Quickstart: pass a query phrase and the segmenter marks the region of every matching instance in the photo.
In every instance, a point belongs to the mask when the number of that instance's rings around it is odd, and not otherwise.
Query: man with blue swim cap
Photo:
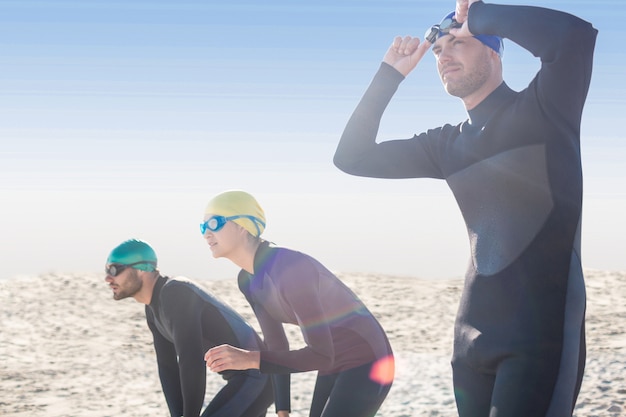
[[[221,374],[226,384],[211,400],[202,411],[206,387],[206,372],[203,354],[206,350],[219,345],[228,344],[247,349],[261,349],[262,341],[253,329],[240,315],[196,284],[182,278],[171,278],[161,275],[157,267],[157,256],[152,247],[143,240],[130,239],[121,243],[110,252],[105,265],[106,281],[113,292],[114,299],[119,300],[131,297],[145,305],[145,314],[149,328],[152,332],[161,384],[171,416],[198,417],[264,417],[273,400],[273,391],[270,378],[255,370],[226,371]]]
[[[540,7],[488,4],[478,0],[458,0],[455,11],[427,31],[425,41],[408,36],[395,38],[378,71],[347,124],[334,156],[335,166],[349,174],[380,178],[432,178],[446,180],[464,217],[470,245],[470,259],[455,324],[452,364],[455,397],[460,417],[552,417],[572,415],[583,376],[585,360],[585,288],[581,260],[582,171],[580,149],[581,117],[590,82],[597,31],[591,24],[569,14]],[[382,115],[399,86],[431,47],[445,92],[462,100],[468,117],[465,121],[422,130],[408,139],[381,140],[377,137]],[[513,41],[541,60],[541,68],[524,90],[514,91],[504,82],[501,58],[504,38]]]
[[[441,37],[449,34],[451,29],[461,28],[462,24],[455,19],[456,12],[452,11],[444,17],[440,23],[431,27],[425,34],[425,39],[432,44]],[[504,47],[502,38],[498,36],[485,34],[478,34],[473,36],[473,37],[492,49],[502,58]]]

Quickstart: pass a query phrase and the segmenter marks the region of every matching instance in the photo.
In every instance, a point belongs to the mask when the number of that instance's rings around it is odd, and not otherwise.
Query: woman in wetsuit
[[[205,356],[208,368],[215,372],[236,369],[259,369],[263,373],[274,374],[275,403],[279,417],[288,416],[290,409],[289,374],[317,370],[318,374],[310,412],[310,417],[373,417],[384,400],[392,384],[394,371],[392,350],[384,331],[376,319],[359,298],[332,273],[312,257],[296,251],[275,246],[260,237],[265,227],[265,214],[253,196],[243,191],[233,190],[215,196],[206,208],[201,230],[215,258],[227,258],[241,268],[238,278],[239,287],[254,310],[264,336],[266,351],[249,351],[225,345],[209,349]],[[295,324],[300,327],[306,345],[303,349],[290,350],[283,323]]]

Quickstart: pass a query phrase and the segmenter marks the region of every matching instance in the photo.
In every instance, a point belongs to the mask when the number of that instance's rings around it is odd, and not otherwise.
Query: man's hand
[[[430,42],[427,41],[421,42],[419,38],[415,38],[408,36],[403,37],[398,36],[394,40],[384,57],[382,62],[389,64],[406,77],[417,65],[431,46]]]
[[[260,365],[260,352],[256,351],[249,351],[228,345],[222,345],[209,349],[205,354],[204,358],[208,369],[213,372],[219,372],[227,370],[236,370],[259,369]]]
[[[287,411],[278,411],[277,413],[277,417],[289,417],[289,412]]]
[[[468,17],[468,12],[471,5],[476,2],[481,0],[456,0],[455,16],[455,20],[460,23],[465,23]]]

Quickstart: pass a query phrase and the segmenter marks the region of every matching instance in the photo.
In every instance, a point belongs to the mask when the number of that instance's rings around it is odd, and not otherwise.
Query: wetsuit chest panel
[[[262,305],[265,310],[277,321],[285,323],[298,324],[297,319],[292,310],[285,308],[286,303],[276,282],[266,273],[264,275],[262,287],[256,287],[254,292],[250,295],[255,299],[258,304]]]
[[[549,186],[544,145],[533,145],[506,151],[480,161],[448,177],[447,181],[455,196],[465,220],[470,240],[472,261],[478,274],[491,275],[498,273],[516,260],[539,232],[553,207]]]
[[[157,329],[161,335],[166,338],[169,342],[174,343],[174,338],[170,330],[172,327],[169,321],[166,317],[162,317],[160,313],[162,313],[157,309],[152,309],[154,316],[154,323]]]

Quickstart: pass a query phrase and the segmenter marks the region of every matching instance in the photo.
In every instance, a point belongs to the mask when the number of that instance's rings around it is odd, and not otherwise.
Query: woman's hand
[[[236,370],[259,369],[260,365],[260,352],[256,351],[249,351],[228,345],[221,345],[210,349],[206,352],[204,358],[208,369],[213,372],[221,372],[227,370]]]

